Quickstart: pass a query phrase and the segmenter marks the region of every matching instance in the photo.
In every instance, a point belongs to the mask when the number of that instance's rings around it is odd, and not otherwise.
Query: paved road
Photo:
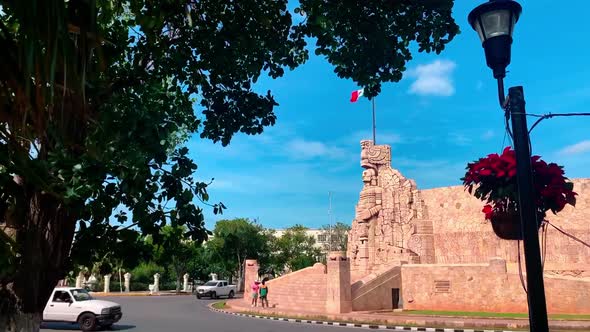
[[[321,326],[309,324],[282,322],[235,316],[210,311],[207,305],[211,302],[207,300],[198,300],[192,296],[165,296],[155,297],[119,297],[107,299],[122,304],[123,318],[119,323],[114,325],[113,330],[136,332],[183,331],[239,332],[255,331],[260,332],[272,332],[276,331],[293,332],[311,331],[328,332],[350,332],[356,330],[351,328],[343,327]],[[42,325],[41,331],[47,332],[68,331],[74,331],[78,329],[77,325],[47,323]]]

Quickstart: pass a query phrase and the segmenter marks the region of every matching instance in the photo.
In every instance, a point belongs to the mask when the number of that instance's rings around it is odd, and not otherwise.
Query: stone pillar
[[[347,313],[352,311],[351,281],[350,266],[350,261],[346,256],[346,252],[330,252],[327,262],[327,288],[326,309],[327,313],[331,313],[335,314],[340,313]]]
[[[76,288],[82,288],[83,286],[84,280],[84,276],[83,272],[80,272],[76,279]]]
[[[258,279],[258,272],[259,268],[257,260],[246,260],[245,272],[244,279],[244,301],[249,304],[251,301],[251,291],[252,293],[251,287],[254,282]]]
[[[435,255],[434,239],[433,228],[432,220],[428,219],[424,219],[417,222],[416,229],[416,233],[412,236],[416,238],[411,240],[411,244],[417,243],[419,247],[419,252],[415,252],[419,255],[419,263],[424,264],[433,264],[436,262]]]
[[[111,274],[108,274],[104,276],[104,293],[109,293],[110,291],[110,284]]]
[[[189,274],[184,274],[183,279],[184,277],[183,290],[184,292],[188,292],[188,288]]]
[[[125,292],[130,292],[130,282],[131,274],[128,272],[124,274],[124,282]]]
[[[95,291],[98,281],[95,275],[93,273],[89,278],[87,284],[88,282],[89,287],[91,291]]]
[[[153,275],[154,279],[154,285],[153,292],[159,292],[159,281],[160,275],[161,274],[157,273]]]
[[[209,275],[211,278],[211,280],[215,281],[218,280],[218,277],[216,273],[212,273]]]

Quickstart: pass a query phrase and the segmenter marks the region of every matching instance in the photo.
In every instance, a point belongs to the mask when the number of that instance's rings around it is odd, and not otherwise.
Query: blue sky
[[[312,54],[310,61],[278,80],[260,79],[255,89],[272,91],[280,105],[276,108],[277,124],[258,136],[236,135],[228,148],[194,137],[188,144],[192,156],[200,167],[195,176],[203,180],[216,178],[209,190],[212,203],[222,201],[228,208],[223,216],[216,216],[206,207],[206,224],[210,229],[219,218],[245,217],[258,219],[265,227],[282,228],[298,223],[311,227],[318,227],[328,222],[328,191],[333,192],[332,207],[334,219],[351,224],[359,191],[362,186],[359,162],[360,140],[371,137],[371,121],[370,102],[365,98],[354,104],[349,102],[350,93],[358,88],[352,81],[339,79],[328,62]],[[486,67],[483,49],[476,34],[467,23],[467,15],[480,1],[456,1],[454,16],[462,31],[441,55],[415,53],[402,82],[385,84],[376,100],[377,118],[377,144],[386,143],[392,145],[392,165],[409,178],[414,178],[421,189],[459,185],[466,163],[492,152],[500,152],[504,137],[502,111],[498,108],[496,85],[490,69]],[[590,101],[590,66],[586,59],[590,57],[587,23],[577,15],[572,18],[572,7],[583,13],[590,8],[590,4],[580,0],[568,2],[567,6],[554,0],[521,1],[523,13],[514,33],[513,56],[505,86],[524,85],[528,112],[537,114],[554,113],[590,112],[586,106]],[[533,153],[565,166],[566,173],[570,178],[590,177],[590,117],[545,119],[532,133]],[[529,117],[529,126],[535,119]]]

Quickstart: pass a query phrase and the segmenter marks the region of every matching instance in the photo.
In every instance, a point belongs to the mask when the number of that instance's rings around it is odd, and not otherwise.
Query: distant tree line
[[[332,250],[346,250],[348,226],[341,223],[323,226],[319,236],[322,241],[318,244],[315,237],[307,234],[308,228],[299,224],[285,229],[281,236],[277,236],[275,231],[264,227],[255,221],[243,218],[230,219],[217,222],[208,240],[204,242],[193,241],[184,227],[164,226],[160,232],[158,245],[148,236],[141,236],[139,232],[129,229],[123,233],[125,237],[102,246],[100,241],[86,239],[83,231],[76,238],[72,251],[73,267],[68,277],[73,282],[81,270],[88,276],[93,275],[99,279],[98,287],[102,289],[102,276],[112,274],[111,291],[120,290],[122,277],[127,271],[132,274],[131,290],[147,290],[149,284],[153,282],[153,275],[158,272],[161,276],[161,289],[181,291],[184,274],[189,274],[191,282],[208,281],[212,272],[239,285],[241,290],[243,286],[245,259],[257,259],[260,266],[259,274],[273,278],[288,272],[311,266],[315,263],[325,261],[325,252]]]

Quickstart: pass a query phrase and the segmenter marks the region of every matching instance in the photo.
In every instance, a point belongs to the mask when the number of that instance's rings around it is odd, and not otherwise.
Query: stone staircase
[[[326,307],[327,281],[327,276],[325,273],[325,268],[321,263],[314,266],[291,273],[268,282],[269,292],[268,298],[270,306],[278,309],[295,310],[299,310],[307,312],[324,312]]]

